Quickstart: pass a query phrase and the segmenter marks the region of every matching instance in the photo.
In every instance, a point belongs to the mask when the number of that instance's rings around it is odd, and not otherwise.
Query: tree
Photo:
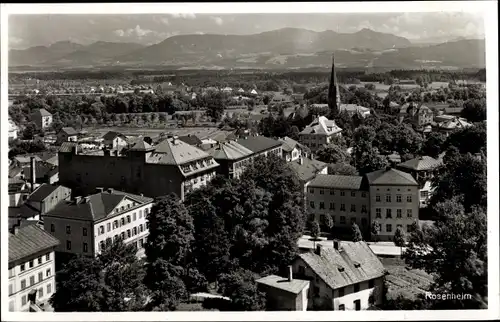
[[[324,219],[324,224],[326,228],[327,228],[329,233],[331,233],[334,226],[334,224],[332,216],[328,213],[326,213]]]
[[[320,227],[319,223],[315,220],[311,223],[310,230],[311,236],[314,242],[317,241],[321,231],[320,232]]]
[[[463,128],[455,131],[450,134],[445,142],[445,146],[449,147],[453,146],[457,148],[461,154],[471,153],[473,154],[481,152],[486,146],[486,123],[482,122],[467,128]]]
[[[150,310],[159,311],[170,311],[175,310],[181,300],[186,298],[187,296],[186,286],[180,276],[184,275],[182,267],[173,265],[167,261],[160,258],[150,263],[148,261],[147,272],[145,279],[145,283],[149,288],[152,291],[151,300],[148,304]]]
[[[394,238],[394,242],[396,246],[400,247],[402,254],[402,247],[405,246],[406,242],[406,238],[405,233],[401,226],[398,226],[395,232]]]
[[[445,143],[446,139],[446,137],[443,133],[437,132],[431,132],[427,137],[423,143],[421,151],[421,154],[424,155],[430,156],[434,158],[437,158],[444,150]]]
[[[26,140],[31,140],[33,139],[37,129],[36,125],[32,122],[28,123],[23,131],[23,139]]]
[[[334,144],[328,144],[319,149],[316,154],[318,160],[323,162],[332,164],[341,162],[342,163],[349,163],[349,157],[345,150],[342,146]]]
[[[349,164],[341,163],[337,163],[335,164],[330,164],[328,167],[328,174],[333,175],[358,176],[358,172],[357,169]]]
[[[371,233],[374,240],[374,241],[378,241],[379,239],[379,235],[381,231],[381,224],[377,221],[376,220],[372,222],[371,229]]]
[[[488,289],[487,274],[487,234],[486,213],[483,208],[474,207],[470,211],[466,211],[461,205],[458,199],[455,197],[437,205],[439,216],[434,225],[426,228],[423,233],[423,241],[416,243],[411,243],[406,251],[405,260],[410,267],[424,270],[428,273],[436,276],[430,290],[437,293],[470,294],[474,297],[470,300],[459,300],[439,301],[436,306],[442,309],[462,309],[483,308],[487,300]]]
[[[257,288],[254,275],[251,271],[244,270],[240,270],[230,274],[226,274],[222,276],[221,281],[220,290],[223,294],[231,299],[231,311],[261,311],[265,309],[266,302],[264,293],[260,292]]]
[[[470,122],[478,122],[485,121],[487,116],[486,107],[486,99],[482,98],[483,99],[472,99],[465,101],[463,109],[461,113],[461,116],[466,119]]]
[[[352,238],[354,242],[362,241],[363,239],[359,226],[355,223],[353,223],[352,226]]]

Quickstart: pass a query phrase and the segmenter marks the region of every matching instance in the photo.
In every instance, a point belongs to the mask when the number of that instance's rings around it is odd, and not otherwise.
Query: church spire
[[[330,82],[329,86],[328,99],[328,104],[329,108],[333,115],[338,115],[340,110],[340,94],[338,85],[337,80],[335,66],[335,58],[333,54],[332,56],[332,64]]]

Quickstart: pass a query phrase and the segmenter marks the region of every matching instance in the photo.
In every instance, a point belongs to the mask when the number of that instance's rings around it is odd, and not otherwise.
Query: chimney
[[[77,196],[73,199],[75,200],[75,204],[79,204],[82,198],[81,196]]]
[[[111,194],[114,192],[114,189],[112,188],[108,188],[107,191],[110,195]]]
[[[16,223],[13,227],[13,234],[16,235],[18,234],[20,226],[21,226],[22,219],[20,218],[18,218]]]
[[[110,150],[106,148],[103,149],[104,156],[110,156]]]
[[[289,266],[288,267],[288,280],[290,283],[293,279],[293,269],[291,265]]]
[[[31,177],[30,181],[31,185],[31,192],[33,192],[36,181],[36,161],[35,157],[32,156],[30,159],[30,173]]]
[[[96,190],[97,193],[101,193],[104,192],[104,188],[102,187],[97,187]]]
[[[84,202],[82,203],[88,203],[90,201],[90,197],[86,196],[85,198],[84,196]]]
[[[301,155],[298,160],[299,165],[303,165],[304,161],[303,163],[303,158]]]
[[[339,240],[335,239],[333,242],[333,245],[335,250],[339,250],[340,244]]]
[[[321,256],[321,253],[323,245],[319,244],[316,246],[316,250],[315,253],[320,256]]]
[[[177,144],[178,136],[173,136],[172,141],[172,142],[174,145]]]

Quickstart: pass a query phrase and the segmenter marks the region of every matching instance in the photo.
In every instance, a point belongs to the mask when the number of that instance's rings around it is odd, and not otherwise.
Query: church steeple
[[[337,80],[335,68],[335,59],[333,54],[332,56],[332,64],[330,82],[329,86],[328,99],[328,104],[329,108],[333,115],[338,115],[340,111],[340,94],[338,85]]]

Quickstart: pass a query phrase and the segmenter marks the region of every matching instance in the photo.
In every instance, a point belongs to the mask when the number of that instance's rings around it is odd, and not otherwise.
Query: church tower
[[[328,104],[329,108],[333,115],[338,115],[340,111],[340,94],[338,85],[337,80],[335,68],[335,59],[333,54],[332,56],[332,61],[331,76],[329,85],[328,98]]]

